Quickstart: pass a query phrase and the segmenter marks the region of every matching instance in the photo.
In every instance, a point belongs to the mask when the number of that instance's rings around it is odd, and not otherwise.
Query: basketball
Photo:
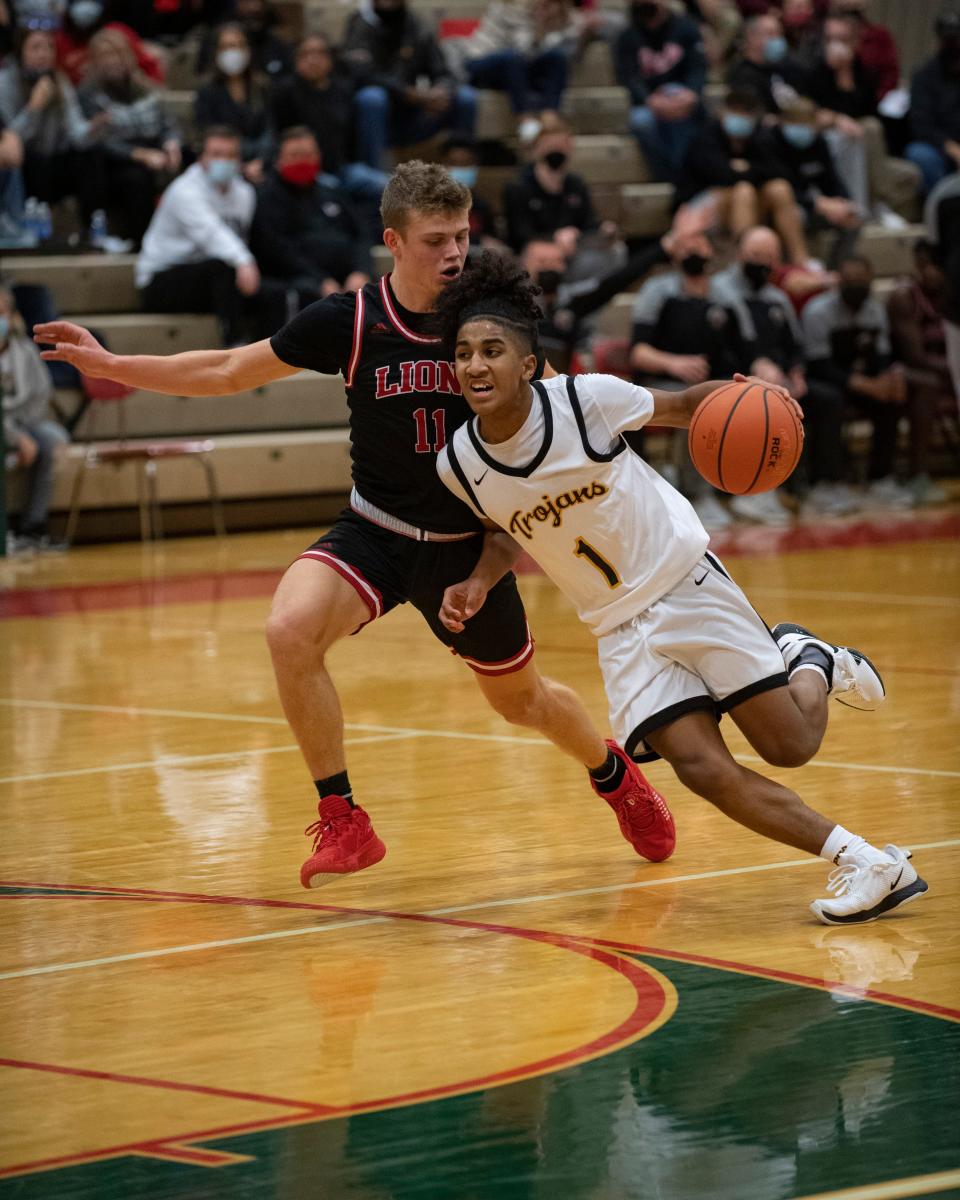
[[[793,407],[775,390],[757,383],[731,382],[716,389],[703,399],[694,413],[688,432],[689,451],[696,469],[711,484],[728,493],[744,495],[766,492],[782,484],[797,466],[803,446],[803,426]]]

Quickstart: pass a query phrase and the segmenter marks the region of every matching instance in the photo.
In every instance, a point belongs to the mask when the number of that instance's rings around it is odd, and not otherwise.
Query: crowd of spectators
[[[672,236],[654,251],[671,268],[649,279],[638,292],[630,351],[621,368],[639,380],[671,388],[744,369],[791,388],[807,409],[808,441],[798,485],[810,512],[844,514],[863,500],[848,487],[841,428],[852,412],[870,422],[869,498],[896,508],[937,493],[929,477],[930,430],[950,388],[949,355],[959,356],[956,263],[935,240],[922,244],[915,277],[898,287],[887,307],[871,294],[873,268],[857,250],[864,223],[904,224],[886,203],[883,180],[892,148],[914,165],[914,207],[955,179],[960,163],[960,0],[946,0],[936,22],[936,52],[904,81],[891,31],[872,21],[867,0],[633,0],[624,14],[605,11],[592,0],[492,0],[473,21],[438,30],[405,0],[358,0],[336,45],[318,31],[287,39],[269,0],[204,0],[170,9],[102,0],[0,0],[0,245],[30,245],[37,232],[24,226],[25,204],[73,202],[80,225],[99,248],[137,251],[136,282],[146,312],[213,312],[227,346],[265,335],[318,296],[362,286],[372,276],[371,245],[379,240],[377,205],[396,148],[427,140],[457,179],[474,189],[486,164],[514,164],[499,196],[482,187],[471,212],[471,246],[519,255],[543,288],[545,340],[561,367],[591,350],[598,299],[639,282],[654,263],[600,214],[588,179],[574,168],[576,138],[561,112],[572,66],[591,40],[607,43],[613,75],[630,100],[623,131],[637,139],[650,179],[672,184],[679,217]],[[674,474],[712,527],[740,518],[777,524],[789,519],[780,494],[723,501],[694,476],[678,442]],[[193,137],[185,138],[164,95],[169,50],[198,24]],[[515,121],[507,146],[476,140],[478,89],[502,91]],[[895,443],[901,416],[910,417],[909,488],[896,478]],[[725,84],[722,98],[707,92],[708,76]]]

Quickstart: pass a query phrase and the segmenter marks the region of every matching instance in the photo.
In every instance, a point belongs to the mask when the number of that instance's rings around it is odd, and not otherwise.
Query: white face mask
[[[852,60],[854,56],[853,50],[846,42],[838,40],[830,40],[825,43],[824,56],[827,63],[833,68],[838,68],[848,65]]]
[[[242,74],[248,67],[250,60],[250,54],[247,49],[240,47],[223,49],[217,53],[216,60],[217,65],[224,74],[230,76],[236,76]]]

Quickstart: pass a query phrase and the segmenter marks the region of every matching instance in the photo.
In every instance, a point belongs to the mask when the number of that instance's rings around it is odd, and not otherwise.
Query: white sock
[[[815,663],[800,663],[790,672],[790,679],[801,671],[814,671],[818,673],[826,686],[829,690],[829,685],[826,673],[824,669]]]
[[[841,826],[837,824],[828,836],[818,856],[837,865],[841,853],[848,856],[854,855],[869,863],[888,861],[888,856],[858,835],[852,833]]]

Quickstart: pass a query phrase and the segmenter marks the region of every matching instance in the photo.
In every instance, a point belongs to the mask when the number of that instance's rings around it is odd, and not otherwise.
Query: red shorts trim
[[[527,642],[523,649],[517,654],[506,660],[492,663],[484,663],[464,655],[458,657],[476,673],[487,676],[497,676],[516,672],[523,668],[532,658],[534,650],[534,642],[527,623]]]
[[[360,626],[356,632],[366,624],[380,617],[383,612],[383,599],[381,594],[357,569],[326,551],[311,549],[299,555],[298,559],[310,559],[325,563],[351,585],[366,605],[370,613],[369,619]]]

